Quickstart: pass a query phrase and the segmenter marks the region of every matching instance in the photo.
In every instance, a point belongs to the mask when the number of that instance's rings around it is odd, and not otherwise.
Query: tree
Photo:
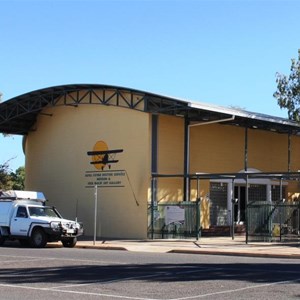
[[[11,179],[10,175],[8,162],[4,162],[6,163],[0,164],[0,190],[10,189],[11,185]]]
[[[292,64],[290,70],[291,72],[289,76],[278,73],[276,75],[277,91],[273,95],[277,100],[278,105],[282,108],[288,109],[288,115],[289,119],[293,120],[300,123],[300,48],[298,51],[298,60],[294,59],[291,60]]]
[[[19,167],[14,174],[14,172],[11,172],[10,177],[11,175],[12,183],[12,189],[15,190],[24,190],[25,176],[25,167]]]
[[[20,167],[15,171],[17,172],[13,172],[10,170],[8,162],[4,162],[6,163],[0,164],[0,190],[12,190],[10,189],[17,190],[23,190],[24,188],[25,174],[25,169],[24,167]]]

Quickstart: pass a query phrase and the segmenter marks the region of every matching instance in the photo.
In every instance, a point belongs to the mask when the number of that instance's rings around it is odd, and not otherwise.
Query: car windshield
[[[29,212],[30,216],[43,217],[53,217],[60,218],[60,217],[53,208],[49,207],[29,207]]]

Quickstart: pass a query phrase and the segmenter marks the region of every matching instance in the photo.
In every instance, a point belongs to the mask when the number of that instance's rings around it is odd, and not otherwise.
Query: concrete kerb
[[[230,251],[225,251],[205,250],[200,251],[186,250],[178,250],[174,249],[176,250],[172,250],[168,253],[172,253],[193,254],[211,255],[232,256],[252,257],[269,258],[281,258],[296,259],[300,259],[300,254],[284,254],[268,253],[248,252]]]
[[[168,253],[195,254],[240,256],[257,257],[282,258],[289,258],[300,259],[300,242],[290,243],[252,243],[246,244],[244,238],[240,237],[234,240],[227,238],[202,238],[198,241],[194,240],[98,240],[94,243],[92,240],[78,241],[76,247],[86,249],[113,250],[119,250],[137,252]]]

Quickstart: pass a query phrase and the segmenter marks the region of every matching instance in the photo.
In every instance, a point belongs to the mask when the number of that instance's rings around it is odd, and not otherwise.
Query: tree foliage
[[[17,172],[13,172],[10,170],[8,162],[4,162],[6,163],[0,164],[0,190],[24,190],[25,174],[25,169],[24,167],[20,167],[15,171]]]
[[[276,75],[277,90],[274,94],[274,96],[277,100],[279,106],[288,110],[288,115],[289,119],[296,121],[300,123],[300,48],[298,51],[298,59],[292,59],[291,62],[292,62],[289,76],[278,73]]]
[[[25,176],[25,168],[23,167],[19,167],[15,172],[11,172],[10,176],[11,176],[13,184],[12,189],[15,190],[24,190]]]
[[[0,164],[0,190],[5,189],[8,184],[9,180],[8,172],[8,168],[9,168],[7,163],[3,163],[5,164]]]

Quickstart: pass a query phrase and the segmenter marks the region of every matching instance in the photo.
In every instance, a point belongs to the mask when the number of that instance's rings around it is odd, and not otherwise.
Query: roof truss
[[[266,118],[262,119],[235,115],[235,117],[229,120],[233,113],[228,110],[222,110],[212,109],[199,105],[195,106],[188,102],[181,100],[136,90],[114,86],[93,84],[76,84],[70,85],[57,86],[30,92],[16,97],[0,104],[0,132],[10,134],[17,134],[24,135],[33,129],[38,114],[41,114],[44,108],[63,105],[77,107],[84,104],[105,105],[118,106],[143,111],[154,114],[165,114],[184,118],[191,124],[194,122],[217,122],[228,118],[228,121],[221,123],[249,128],[280,132],[281,133],[296,134],[300,134],[300,126],[291,122],[281,123],[276,120]]]

